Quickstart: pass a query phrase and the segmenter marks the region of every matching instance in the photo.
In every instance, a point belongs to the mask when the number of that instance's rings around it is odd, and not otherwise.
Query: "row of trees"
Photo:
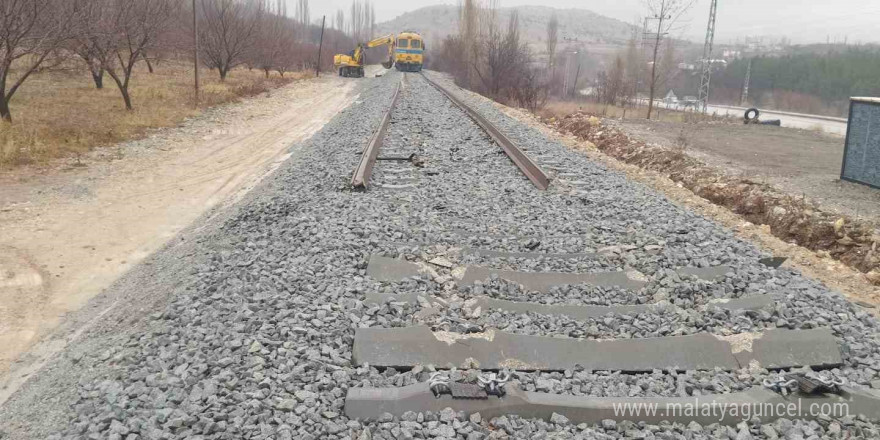
[[[167,58],[190,58],[193,50],[193,25],[197,20],[200,59],[204,66],[216,71],[221,80],[225,80],[230,71],[242,65],[284,75],[288,71],[314,66],[322,23],[309,23],[309,0],[296,0],[294,17],[288,17],[286,0],[0,0],[0,118],[12,123],[10,102],[20,88],[33,74],[71,63],[80,63],[87,68],[97,88],[103,88],[105,75],[110,77],[119,90],[126,108],[133,109],[130,87],[135,67],[144,62],[151,73],[157,61]],[[367,38],[375,22],[372,6],[366,2],[354,0],[351,17],[348,21],[341,10],[335,20],[335,29],[329,29],[325,39],[335,47],[355,45],[353,39],[344,34],[347,28],[360,39]],[[325,65],[332,62],[331,52],[322,57]]]
[[[598,102],[609,105],[626,107],[637,104],[639,93],[645,88],[654,89],[654,96],[659,96],[673,84],[673,79],[678,72],[678,65],[680,60],[676,52],[674,40],[670,39],[663,41],[656,63],[646,61],[648,55],[643,47],[640,48],[635,35],[629,42],[626,50],[615,56],[608,68],[598,73],[596,80],[595,96]],[[653,47],[649,52],[653,54]]]
[[[596,96],[600,102],[612,105],[631,105],[635,103],[640,92],[650,90],[650,97],[662,94],[678,71],[679,60],[675,48],[675,40],[668,37],[678,31],[677,24],[679,17],[693,4],[693,0],[645,0],[648,16],[644,29],[641,25],[633,27],[633,34],[627,48],[604,67],[589,57],[583,47],[570,44],[560,50],[559,41],[562,32],[558,19],[552,15],[546,26],[546,63],[536,60],[528,45],[521,41],[517,11],[512,10],[505,28],[498,24],[498,0],[461,0],[458,34],[447,38],[432,55],[431,67],[451,73],[459,85],[500,101],[514,102],[522,106],[533,108],[540,105],[551,95],[566,99],[579,88],[583,82],[594,80]]]
[[[840,116],[845,115],[850,96],[876,96],[880,95],[880,48],[873,46],[858,47],[841,47],[828,51],[807,47],[788,55],[753,58],[749,94],[751,103],[811,113],[825,113]],[[728,102],[738,104],[749,59],[741,59],[732,62],[725,70],[718,73],[713,80],[715,87],[721,90],[715,96],[720,99],[727,98]],[[729,91],[729,96],[724,95],[723,91]]]
[[[477,0],[465,0],[460,4],[459,34],[447,37],[432,58],[431,67],[451,73],[459,85],[503,102],[514,102],[523,107],[534,109],[542,105],[547,96],[549,76],[543,66],[534,62],[533,55],[526,43],[521,40],[519,18],[516,11],[512,11],[505,28],[500,25],[498,17],[498,0],[490,0],[484,3]]]

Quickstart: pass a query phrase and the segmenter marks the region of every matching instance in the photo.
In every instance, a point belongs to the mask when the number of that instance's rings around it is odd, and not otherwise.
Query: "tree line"
[[[791,109],[807,112],[845,114],[849,98],[855,96],[880,96],[880,48],[873,46],[839,48],[819,51],[809,47],[797,49],[795,53],[778,56],[764,56],[753,58],[749,92],[749,103],[757,105],[769,104],[779,107],[802,107]],[[748,58],[734,60],[725,70],[716,73],[713,79],[715,87],[721,89],[717,96],[738,104],[749,62]]]
[[[130,90],[135,67],[143,62],[151,73],[155,64],[164,59],[190,57],[194,50],[194,26],[198,26],[199,57],[203,66],[215,71],[222,82],[232,70],[241,65],[283,75],[289,71],[311,67],[316,63],[321,24],[310,22],[309,0],[297,0],[293,16],[289,17],[285,0],[0,0],[0,119],[11,122],[10,101],[32,75],[71,63],[78,63],[88,69],[96,88],[103,88],[106,75],[118,89],[126,109],[134,109]],[[349,18],[342,10],[328,22],[328,28],[324,37],[326,50],[321,62],[325,67],[332,63],[332,47],[353,47],[356,39],[366,39],[375,27],[375,15],[369,1],[354,0]]]
[[[528,45],[521,39],[518,12],[513,10],[505,27],[499,21],[498,14],[499,6],[497,0],[482,2],[478,0],[463,0],[459,7],[459,27],[457,35],[450,35],[439,44],[439,48],[431,56],[431,67],[452,74],[457,84],[501,102],[514,102],[525,108],[536,109],[547,99],[549,79],[544,66],[537,64]]]

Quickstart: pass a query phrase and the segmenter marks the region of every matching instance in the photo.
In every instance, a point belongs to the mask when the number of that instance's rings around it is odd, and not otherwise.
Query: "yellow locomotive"
[[[397,35],[397,39],[394,51],[394,61],[398,71],[418,72],[422,70],[424,61],[425,42],[419,34],[411,31],[405,31]]]

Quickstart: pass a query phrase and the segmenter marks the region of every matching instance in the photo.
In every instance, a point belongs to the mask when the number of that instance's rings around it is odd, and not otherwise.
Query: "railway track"
[[[422,76],[391,73],[382,78],[364,80],[360,100],[303,146],[304,157],[291,162],[225,222],[170,249],[140,276],[150,282],[134,284],[132,297],[173,296],[167,306],[136,322],[136,308],[106,317],[107,327],[79,351],[54,360],[56,375],[34,375],[30,391],[0,411],[3,423],[57,423],[55,430],[25,431],[21,438],[67,437],[212,438],[448,439],[617,438],[878,438],[880,347],[877,320],[835,293],[787,269],[771,267],[763,253],[719,227],[503,116],[494,106],[464,92],[454,95],[545,168],[554,185],[541,192],[515,168],[496,140]],[[362,168],[351,151],[380,120],[384,132],[368,142],[379,148],[360,156],[382,165]],[[339,187],[355,167],[370,191],[356,193]],[[425,160],[421,168],[396,159],[413,154]],[[53,399],[58,390],[73,390]]]
[[[533,160],[513,141],[487,119],[463,101],[458,98],[445,87],[432,80],[423,73],[418,75],[449,99],[454,104],[463,111],[497,144],[524,175],[540,190],[546,190],[550,185],[551,179],[543,169]],[[406,78],[405,73],[379,126],[363,151],[361,159],[352,178],[351,184],[354,189],[366,189],[369,185],[369,181],[392,118],[400,92],[400,88]],[[407,158],[399,157],[400,161]]]
[[[469,417],[503,417],[508,415],[583,423],[624,422],[720,423],[735,426],[743,422],[738,413],[756,414],[763,408],[788,404],[792,399],[827,408],[846,405],[848,410],[863,414],[880,411],[880,394],[847,387],[834,370],[845,363],[832,330],[828,328],[794,329],[765,328],[755,333],[734,326],[732,334],[698,333],[660,337],[589,340],[509,333],[486,325],[461,326],[457,333],[431,317],[460,306],[464,311],[454,315],[472,318],[495,313],[569,319],[581,322],[603,322],[611,316],[629,316],[674,310],[679,314],[692,313],[693,309],[663,302],[602,306],[541,303],[537,295],[573,285],[640,291],[650,284],[638,271],[575,272],[498,269],[476,265],[455,266],[460,270],[452,289],[436,296],[407,293],[408,281],[446,267],[424,260],[419,264],[373,255],[367,267],[367,276],[400,293],[367,293],[366,304],[391,310],[404,305],[417,309],[411,326],[390,328],[358,328],[353,339],[353,363],[374,368],[420,372],[421,381],[407,386],[349,388],[344,411],[349,418],[361,420],[405,419],[416,413],[441,413],[447,410]],[[586,373],[615,372],[633,377],[651,372],[736,371],[744,369],[763,370],[767,376],[756,386],[705,397],[687,392],[663,397],[602,397],[561,394],[537,386],[543,374],[562,374],[564,378]],[[551,178],[493,123],[472,106],[426,76],[420,77],[466,114],[500,147],[537,188],[547,190]],[[765,312],[784,301],[781,296],[769,293],[752,297],[712,299],[699,307],[700,313],[723,313],[744,318]],[[487,257],[496,265],[518,266],[555,259],[584,261],[604,258],[599,254],[512,252],[478,248],[459,254]],[[722,265],[678,269],[678,279],[695,278],[709,284],[723,281],[732,268]],[[517,285],[527,293],[516,300],[474,294],[496,281]],[[580,196],[588,185],[562,162],[551,162],[551,169],[566,178],[560,180]],[[653,408],[654,414],[634,417],[619,411],[623,407]],[[710,408],[711,418],[703,411],[674,411],[692,404]],[[765,414],[763,421],[772,422],[786,415]],[[425,249],[440,243],[421,243],[408,245]],[[520,383],[507,385],[514,376]],[[382,121],[389,121],[391,109]],[[458,240],[469,238],[466,231]]]

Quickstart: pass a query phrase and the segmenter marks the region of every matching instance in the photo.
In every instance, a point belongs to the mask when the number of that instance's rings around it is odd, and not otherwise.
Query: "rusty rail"
[[[421,74],[426,81],[442,93],[460,108],[492,138],[504,151],[507,155],[528,179],[540,190],[546,190],[550,184],[550,177],[510,139],[489,121],[445,88],[432,80],[427,75]]]
[[[374,165],[387,132],[390,124],[392,113],[397,103],[401,88],[401,83],[398,83],[397,88],[392,99],[391,104],[384,116],[378,130],[374,133],[366,147],[363,151],[361,159],[356,169],[352,178],[351,184],[353,188],[365,190],[368,188]]]

